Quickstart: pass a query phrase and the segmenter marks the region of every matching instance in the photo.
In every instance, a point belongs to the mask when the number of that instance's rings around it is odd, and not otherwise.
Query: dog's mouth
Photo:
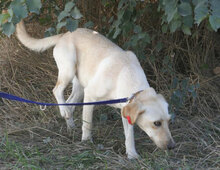
[[[162,149],[163,150],[170,150],[174,149],[176,145],[173,139],[171,139],[168,141],[163,142],[161,141],[157,141],[157,142],[151,138],[158,148]]]
[[[149,134],[147,129],[142,127],[141,123],[138,123],[138,125],[144,132],[145,130],[145,132],[156,145],[159,148],[163,150],[169,150],[174,149],[176,145],[171,135],[169,134],[171,133],[162,133],[161,135],[155,136],[153,134]]]

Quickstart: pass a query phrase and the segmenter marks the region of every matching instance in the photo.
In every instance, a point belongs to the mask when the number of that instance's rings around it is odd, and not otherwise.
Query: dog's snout
[[[168,151],[169,150],[174,149],[176,144],[174,144],[176,143],[172,140],[171,139],[167,146]]]

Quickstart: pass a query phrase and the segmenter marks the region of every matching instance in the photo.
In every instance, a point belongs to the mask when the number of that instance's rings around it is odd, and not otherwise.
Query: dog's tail
[[[36,39],[30,36],[26,31],[25,26],[23,21],[19,22],[16,27],[17,36],[21,43],[28,48],[34,51],[35,51],[39,52],[44,51],[49,48],[56,45],[56,44],[62,35],[62,34],[57,35],[45,38],[40,39]]]

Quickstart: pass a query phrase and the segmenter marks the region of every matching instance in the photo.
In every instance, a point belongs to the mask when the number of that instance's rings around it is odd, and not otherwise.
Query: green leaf
[[[89,21],[83,25],[85,26],[83,27],[88,28],[92,28],[94,25],[95,24],[91,21]]]
[[[146,33],[145,35],[144,42],[148,43],[149,45],[151,42],[151,36],[150,38],[149,34]]]
[[[211,9],[212,11],[212,15],[218,18],[220,18],[220,0],[210,0]]]
[[[109,19],[108,23],[112,23],[114,20],[114,16],[113,16]]]
[[[109,3],[109,1],[107,0],[102,0],[102,5],[104,5],[106,7]]]
[[[138,34],[138,39],[140,39],[138,40],[143,39],[143,41],[149,44],[150,44],[151,40],[151,38],[148,33],[144,32]]]
[[[192,0],[193,5],[196,6],[199,2],[201,0]]]
[[[8,18],[8,22],[11,22],[12,21],[14,17],[17,17],[13,14],[13,10],[11,9],[12,8],[8,9],[8,14],[11,16]],[[15,22],[12,23],[17,24]],[[19,21],[20,21],[20,20],[19,19]]]
[[[195,87],[196,86],[192,85],[188,87],[188,92],[189,92],[193,93],[191,92],[195,91]]]
[[[130,41],[126,41],[123,45],[124,50],[125,49],[129,49],[127,48],[131,47],[131,42]]]
[[[181,85],[183,89],[187,89],[188,83],[189,83],[189,79],[187,78],[186,78],[182,80]]]
[[[174,91],[174,95],[179,98],[182,98],[183,96],[182,92],[178,89],[179,90]]]
[[[213,30],[217,32],[217,31],[220,27],[220,18],[215,17],[217,16],[212,16],[212,14],[209,18],[209,22]]]
[[[11,22],[15,25],[20,22],[21,19],[19,18],[15,15],[14,14],[12,9],[10,9],[12,8],[8,9],[8,14],[11,16],[8,18],[8,22],[11,23]]]
[[[130,0],[129,3],[130,1],[130,6],[135,7],[136,7],[136,0]]]
[[[9,38],[15,31],[15,27],[13,23],[5,23],[4,25],[3,23],[2,29],[4,34],[6,34]]]
[[[189,35],[191,35],[191,31],[189,27],[184,25],[182,27],[182,32],[183,30],[184,34]]]
[[[100,122],[106,122],[108,118],[107,115],[108,114],[101,114],[100,117]]]
[[[57,31],[57,33],[59,33],[61,28],[65,26],[66,26],[66,21],[62,22],[59,22],[56,27]]]
[[[181,3],[178,7],[178,11],[181,16],[187,16],[192,14],[192,8],[190,4],[185,2]]]
[[[170,27],[170,32],[172,33],[176,31],[181,25],[181,21],[177,20],[175,20],[171,22]]]
[[[162,31],[163,33],[167,33],[168,25],[166,24],[165,23],[162,27]]]
[[[179,0],[183,3],[190,3],[192,1],[190,0]]]
[[[11,19],[11,22],[15,25],[20,22],[20,19],[14,15]]]
[[[163,44],[159,41],[156,46],[155,48],[157,52],[160,52],[163,47]]]
[[[126,0],[120,0],[119,4],[118,5],[118,9],[121,9],[123,5],[124,4],[128,1]]]
[[[0,14],[0,25],[1,25],[6,22],[8,22],[6,21],[10,18],[10,14],[8,13],[4,13],[6,14]]]
[[[121,20],[122,19],[125,12],[125,10],[119,10],[117,14],[118,21],[119,20]]]
[[[173,89],[177,88],[178,83],[178,81],[179,83],[178,78],[174,77],[173,81],[171,85],[172,90]]]
[[[175,0],[164,0],[163,2],[165,13],[167,17],[167,22],[170,23],[174,16],[177,12],[177,1]]]
[[[195,98],[197,97],[197,95],[196,91],[193,91],[192,93],[192,97]]]
[[[175,9],[168,13],[167,17],[167,21],[169,24],[177,12],[177,8],[175,8]]]
[[[198,2],[194,10],[195,16],[195,23],[197,23],[199,25],[201,22],[203,20],[207,17],[209,13],[208,8],[207,0],[202,0]]]
[[[15,0],[11,2],[9,9],[11,8],[13,10],[14,16],[15,14],[17,18],[20,19],[27,17],[28,15],[27,7],[24,1],[25,0]]]
[[[135,25],[134,29],[134,33],[140,33],[142,31],[142,27],[138,25]]]
[[[193,16],[191,15],[187,15],[189,16],[186,16],[182,18],[183,24],[191,28],[193,25]]]
[[[58,22],[59,22],[63,19],[68,16],[70,16],[70,14],[68,12],[64,11],[63,11],[59,14],[58,18]]]
[[[137,35],[133,35],[131,39],[131,43],[132,47],[136,47],[138,43],[139,39]]]
[[[42,7],[41,0],[26,0],[26,3],[30,12],[34,13],[39,14],[41,7]]]
[[[124,22],[129,22],[133,13],[134,12],[128,9],[126,9],[124,15],[123,16]]]
[[[66,13],[70,12],[75,5],[75,3],[71,1],[69,3],[68,1],[65,5],[64,11],[68,12]]]
[[[130,32],[132,31],[133,27],[133,23],[128,21],[126,22],[124,22],[124,24],[122,26],[123,29],[122,30],[123,36],[126,37],[129,33]]]
[[[51,27],[47,29],[44,34],[45,37],[49,37],[56,34],[55,28]]]
[[[118,26],[122,23],[121,22],[120,20],[115,20],[117,21],[114,21],[112,26],[115,27],[120,27]],[[125,21],[125,23],[126,23],[126,22]]]
[[[66,21],[66,26],[67,30],[71,32],[75,31],[78,27],[78,20],[73,20],[72,18],[68,18]]]
[[[40,17],[39,20],[38,20],[41,25],[47,25],[52,23],[53,21],[52,20],[52,16],[50,15],[44,15],[44,17]]]
[[[121,32],[121,29],[120,28],[116,28],[116,31],[114,32],[113,39],[116,39]]]
[[[167,22],[167,16],[166,15],[162,15],[161,17],[162,21],[161,20],[161,25]]]
[[[75,7],[71,14],[71,16],[75,19],[79,19],[84,16],[82,15],[77,7]]]

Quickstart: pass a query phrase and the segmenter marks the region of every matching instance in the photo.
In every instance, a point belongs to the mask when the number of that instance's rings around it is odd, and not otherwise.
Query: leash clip
[[[40,110],[45,111],[47,106],[45,105],[40,105]]]
[[[128,102],[126,103],[130,103],[133,99],[135,99],[136,96],[144,90],[139,90],[141,91],[137,91],[137,92],[132,94],[131,96],[127,98]]]

